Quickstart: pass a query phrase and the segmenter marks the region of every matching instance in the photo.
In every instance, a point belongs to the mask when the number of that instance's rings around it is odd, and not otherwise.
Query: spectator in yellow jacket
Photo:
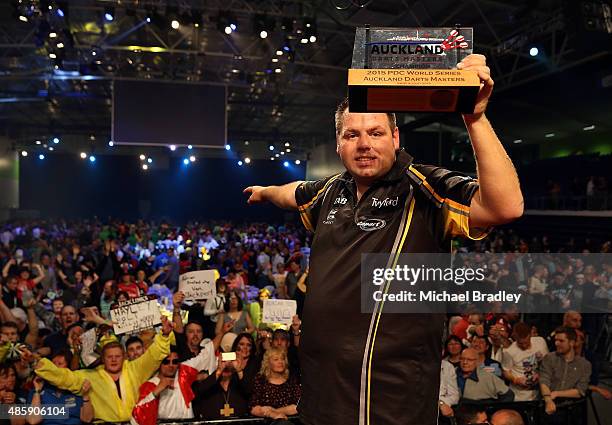
[[[102,351],[102,360],[103,364],[94,369],[87,369],[72,371],[68,369],[56,367],[50,360],[43,358],[37,364],[35,372],[39,376],[58,388],[68,390],[78,395],[84,382],[88,379],[91,383],[90,397],[94,410],[95,422],[130,422],[132,410],[138,400],[139,390],[140,385],[147,381],[158,369],[162,360],[169,355],[171,340],[175,340],[172,331],[172,323],[162,316],[162,334],[158,334],[151,345],[141,357],[131,361],[127,360],[124,348],[119,342],[111,342],[105,345]]]

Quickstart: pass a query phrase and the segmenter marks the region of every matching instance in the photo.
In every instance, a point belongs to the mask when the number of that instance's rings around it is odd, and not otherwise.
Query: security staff
[[[511,221],[523,215],[523,200],[517,175],[511,162],[485,115],[485,110],[493,88],[493,82],[484,55],[469,55],[457,67],[477,72],[481,85],[474,112],[464,118],[476,157],[478,180],[434,166],[414,164],[411,156],[399,149],[399,134],[394,114],[349,112],[347,100],[340,104],[336,114],[337,151],[346,169],[343,173],[317,181],[295,182],[280,186],[252,186],[245,189],[249,196],[248,203],[271,202],[281,208],[298,209],[305,227],[314,232],[310,261],[309,286],[303,313],[303,330],[300,346],[303,394],[297,409],[303,423],[309,425],[345,424],[376,425],[396,424],[423,425],[436,424],[437,417],[443,317],[438,315],[384,314],[384,303],[377,303],[372,314],[361,313],[360,292],[360,261],[362,253],[427,253],[448,251],[449,238],[459,236],[477,239],[485,237],[489,227]]]

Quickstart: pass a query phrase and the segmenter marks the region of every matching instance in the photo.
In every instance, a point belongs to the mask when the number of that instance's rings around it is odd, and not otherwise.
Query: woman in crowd
[[[454,335],[452,335],[447,338],[445,345],[445,349],[444,358],[455,367],[458,367],[460,362],[460,354],[464,347],[462,342],[460,338]]]
[[[249,333],[253,333],[255,329],[248,311],[244,310],[242,301],[235,291],[231,291],[228,295],[224,307],[224,312],[219,314],[215,332],[218,335],[221,331],[224,323],[233,322],[235,326],[229,331],[238,334],[245,332]]]
[[[253,395],[250,402],[251,414],[255,416],[276,419],[284,419],[297,414],[297,404],[301,395],[301,388],[299,382],[294,378],[290,378],[287,355],[283,349],[271,348],[265,353],[262,363],[261,372],[256,378],[253,390]]]
[[[258,356],[254,339],[251,333],[245,333],[238,334],[232,345],[232,351],[236,353],[237,358],[236,369],[243,371],[244,377],[243,377],[246,390],[249,395],[251,394],[253,384],[256,376],[259,371],[261,363]]]

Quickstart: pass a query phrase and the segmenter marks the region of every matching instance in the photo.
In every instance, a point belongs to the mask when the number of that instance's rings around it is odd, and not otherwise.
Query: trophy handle
[[[371,42],[370,25],[366,23],[365,28],[365,50],[364,65],[364,69],[370,69],[371,60],[370,57],[370,40]]]

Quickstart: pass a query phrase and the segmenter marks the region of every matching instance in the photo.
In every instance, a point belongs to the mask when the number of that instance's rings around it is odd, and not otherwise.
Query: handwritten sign
[[[98,359],[98,355],[94,351],[96,347],[97,339],[96,328],[88,330],[80,336],[82,348],[81,349],[81,358],[84,364],[88,366]]]
[[[297,304],[295,300],[265,299],[263,303],[263,316],[262,321],[265,323],[281,323],[289,325],[292,323],[292,317],[296,314]]]
[[[202,270],[187,273],[180,275],[179,282],[179,291],[182,291],[185,295],[185,300],[196,300],[196,301],[213,298],[216,296],[216,270]]]
[[[150,299],[146,296],[136,298],[120,303],[119,306],[115,307],[110,310],[111,317],[115,334],[120,334],[129,333],[151,328],[161,323],[160,317],[161,315],[159,305],[155,299]]]

